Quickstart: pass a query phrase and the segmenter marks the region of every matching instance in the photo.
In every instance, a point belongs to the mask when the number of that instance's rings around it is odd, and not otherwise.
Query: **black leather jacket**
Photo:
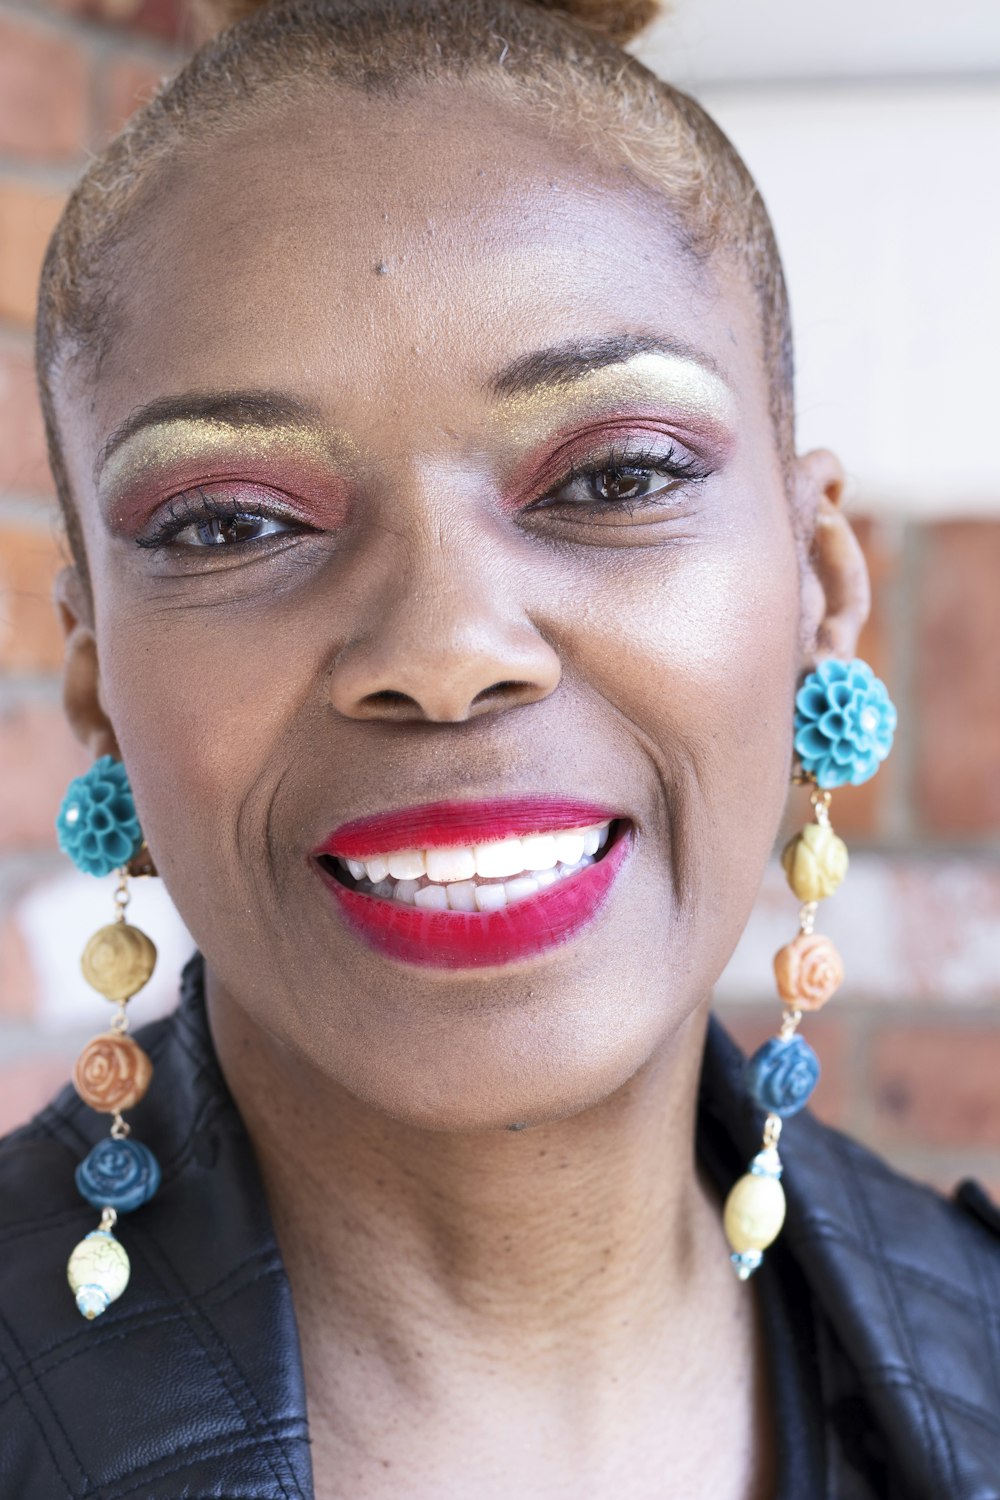
[[[91,1325],[79,1316],[64,1278],[68,1253],[97,1220],[75,1192],[73,1169],[107,1126],[69,1090],[0,1146],[0,1497],[4,1500],[208,1500],[309,1500],[313,1494],[304,1389],[290,1292],[248,1138],[217,1066],[205,1017],[200,958],[185,969],[182,1003],[176,1014],[139,1033],[156,1066],[154,1088],[132,1115],[137,1137],[155,1149],[164,1170],[159,1195],[119,1226],[133,1265],[126,1295]],[[804,1114],[789,1128],[784,1179],[790,1208],[781,1248],[801,1273],[818,1370],[816,1428],[825,1451],[823,1500],[1000,1500],[1000,1218],[980,1190],[968,1183],[953,1204],[897,1176],[863,1149]],[[713,1024],[705,1056],[698,1141],[701,1158],[723,1184],[735,1180],[758,1145],[759,1123],[743,1103],[739,1054],[719,1026]]]

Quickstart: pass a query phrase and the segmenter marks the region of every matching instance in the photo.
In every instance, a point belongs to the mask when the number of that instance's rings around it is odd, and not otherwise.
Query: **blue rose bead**
[[[820,1073],[819,1061],[813,1049],[798,1034],[787,1039],[771,1038],[747,1062],[746,1074],[749,1091],[757,1104],[765,1111],[784,1117],[791,1116],[804,1107],[816,1086]]]
[[[794,747],[805,774],[814,776],[819,787],[828,790],[845,784],[860,785],[871,778],[890,751],[898,715],[883,683],[875,677],[870,666],[859,658],[848,662],[826,659],[808,676],[796,696]]]
[[[141,1143],[128,1139],[119,1140],[109,1137],[97,1144],[76,1170],[76,1184],[81,1195],[96,1208],[111,1207],[121,1214],[133,1211],[152,1199],[160,1184],[161,1174],[159,1165],[153,1153]]]
[[[56,826],[59,846],[83,872],[96,876],[106,875],[131,860],[142,845],[143,837],[124,765],[108,754],[99,758],[87,772],[71,781],[57,817]]]

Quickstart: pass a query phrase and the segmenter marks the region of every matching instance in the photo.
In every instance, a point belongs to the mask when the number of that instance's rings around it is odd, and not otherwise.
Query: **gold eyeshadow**
[[[671,353],[650,351],[567,378],[553,377],[528,390],[501,398],[493,408],[493,421],[508,439],[527,449],[550,438],[555,427],[604,416],[620,408],[656,409],[657,414],[714,426],[724,425],[732,418],[734,395],[724,380],[698,360]],[[112,509],[147,476],[197,463],[223,463],[228,459],[260,463],[305,462],[320,474],[345,465],[356,470],[359,446],[346,432],[297,423],[239,423],[201,416],[177,416],[143,428],[126,438],[110,455],[99,476],[98,493]]]
[[[322,432],[304,425],[242,425],[202,417],[176,418],[144,428],[127,439],[111,454],[99,476],[98,493],[113,499],[132,488],[147,475],[197,460],[222,461],[229,457],[261,461],[276,458],[311,462],[328,468],[333,461],[356,456],[356,445],[343,433]]]
[[[550,434],[554,423],[586,419],[620,406],[657,407],[666,415],[718,425],[732,420],[734,395],[724,380],[698,361],[677,355],[645,352],[619,363],[605,365],[571,379],[551,379],[528,391],[503,398],[496,416],[528,444],[540,441]]]

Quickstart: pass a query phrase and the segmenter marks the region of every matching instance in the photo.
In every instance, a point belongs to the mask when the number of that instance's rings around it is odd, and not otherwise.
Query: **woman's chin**
[[[610,1099],[667,1044],[683,1017],[662,1011],[645,1011],[618,991],[604,997],[604,1003],[581,1007],[579,987],[561,997],[552,985],[522,991],[520,1007],[510,995],[494,998],[486,1011],[482,992],[464,1014],[451,1011],[449,1019],[366,1031],[347,1049],[341,1026],[331,1032],[323,1055],[316,1056],[317,1036],[312,1036],[309,1050],[315,1067],[360,1102],[408,1127],[457,1133],[533,1128],[575,1116]]]

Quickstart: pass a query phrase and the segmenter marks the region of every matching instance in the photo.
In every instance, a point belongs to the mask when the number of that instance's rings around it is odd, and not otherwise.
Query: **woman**
[[[794,457],[788,309],[766,212],[736,154],[699,108],[619,52],[652,7],[521,3],[279,0],[212,41],[91,169],[56,234],[43,278],[39,348],[42,390],[75,563],[61,579],[68,717],[90,753],[126,767],[150,854],[199,946],[177,1014],[144,1033],[154,1081],[128,1119],[163,1171],[159,1190],[120,1231],[133,1262],[129,1290],[92,1323],[80,1319],[64,1286],[65,1255],[94,1221],[69,1179],[104,1127],[69,1090],[3,1152],[3,1496],[506,1497],[990,1497],[1000,1494],[1000,1254],[981,1194],[948,1205],[802,1115],[782,1142],[789,1221],[749,1283],[734,1277],[721,1203],[761,1141],[738,1054],[708,1015],[710,992],[747,919],[788,791],[797,687],[818,661],[852,659],[869,600],[863,559],[839,506],[842,470],[825,451]]]

